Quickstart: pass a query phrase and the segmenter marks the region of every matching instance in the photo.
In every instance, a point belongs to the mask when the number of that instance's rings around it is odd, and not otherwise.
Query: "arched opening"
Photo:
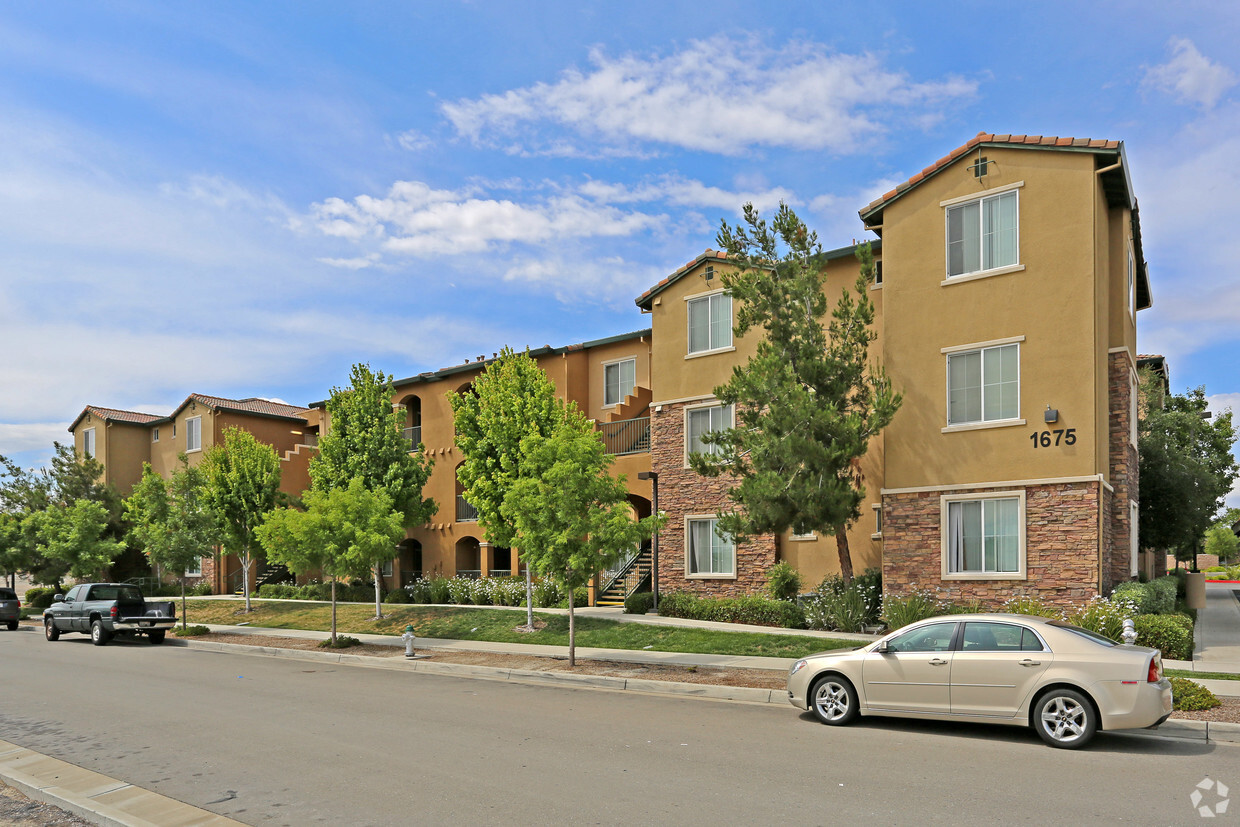
[[[423,442],[422,429],[422,403],[420,397],[415,394],[408,394],[400,400],[399,404],[404,410],[404,420],[403,435],[409,442],[411,451],[417,450],[418,445]]]
[[[510,548],[494,546],[490,549],[492,558],[490,565],[490,575],[494,577],[504,577],[512,575],[512,552]]]
[[[456,522],[475,522],[479,519],[477,510],[474,506],[467,502],[464,496],[464,487],[459,478],[458,472],[463,462],[457,464],[454,470],[455,493],[456,507]]]
[[[477,578],[481,576],[481,549],[479,540],[472,537],[463,537],[455,543],[455,563],[457,576]]]
[[[398,545],[398,554],[397,559],[400,570],[401,586],[408,586],[423,574],[422,545],[417,539],[407,538]]]

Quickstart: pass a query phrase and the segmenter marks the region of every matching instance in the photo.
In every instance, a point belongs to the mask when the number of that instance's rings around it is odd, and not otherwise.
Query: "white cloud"
[[[557,299],[566,303],[584,297],[601,300],[629,301],[667,274],[659,267],[635,263],[618,256],[599,258],[557,256],[519,259],[506,268],[502,276],[505,281],[543,285],[553,292]]]
[[[1216,416],[1229,409],[1237,415],[1237,419],[1240,419],[1240,392],[1232,392],[1207,395],[1206,400],[1208,405],[1208,409]]]
[[[848,153],[864,148],[866,141],[894,126],[939,110],[944,104],[973,96],[977,83],[956,77],[930,82],[915,82],[902,72],[886,68],[875,54],[831,54],[819,43],[791,43],[771,48],[755,38],[741,41],[723,36],[694,42],[682,51],[662,58],[627,54],[614,59],[597,48],[590,53],[591,70],[568,69],[558,81],[442,104],[442,111],[461,135],[481,144],[506,147],[508,152],[541,152],[564,155],[583,152],[558,130],[572,129],[592,144],[623,153],[651,143],[733,156],[763,146]],[[539,134],[538,125],[547,125],[547,135]]]
[[[581,185],[578,190],[582,195],[597,201],[614,204],[660,202],[679,207],[709,208],[737,214],[744,203],[752,203],[761,211],[769,211],[782,202],[797,204],[796,194],[784,187],[770,187],[746,189],[726,189],[672,174],[649,179],[632,186],[620,183],[613,183],[591,180]]]
[[[434,146],[434,142],[428,137],[419,131],[411,129],[401,133],[396,137],[397,143],[404,149],[411,152],[421,152]]]
[[[1168,62],[1147,69],[1144,80],[1145,84],[1174,96],[1184,103],[1191,103],[1207,109],[1213,107],[1223,95],[1237,83],[1236,74],[1228,67],[1210,60],[1199,52],[1191,40],[1179,37],[1172,37],[1167,44],[1173,54]]]
[[[9,456],[20,452],[43,449],[49,449],[53,441],[65,443],[72,439],[67,429],[70,423],[68,420],[62,422],[46,423],[11,424],[0,423],[0,455]]]

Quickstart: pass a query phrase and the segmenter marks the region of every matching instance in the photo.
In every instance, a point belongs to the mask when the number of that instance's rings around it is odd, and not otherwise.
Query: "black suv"
[[[20,614],[20,602],[16,593],[12,589],[0,587],[0,621],[6,624],[9,631],[17,630]]]

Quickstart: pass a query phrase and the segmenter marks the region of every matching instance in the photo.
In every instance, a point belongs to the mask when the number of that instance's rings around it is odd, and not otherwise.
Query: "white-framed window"
[[[881,536],[883,529],[883,512],[881,503],[874,503],[873,507],[875,518],[875,527],[873,535],[875,537]]]
[[[731,296],[725,292],[719,291],[708,295],[687,299],[688,335],[688,353],[693,354],[726,348],[732,346],[732,307]]]
[[[686,576],[692,578],[730,578],[735,576],[735,546],[732,539],[718,531],[717,520],[712,517],[687,517],[686,522],[686,553],[685,568]]]
[[[1137,503],[1130,500],[1129,506],[1130,516],[1130,574],[1134,577],[1138,576],[1139,570],[1139,509]]]
[[[998,194],[947,206],[946,211],[946,252],[948,277],[960,276],[1019,264],[1018,240],[1018,192],[1013,189]]]
[[[948,399],[948,425],[955,425],[1017,419],[1019,414],[1019,342],[997,346],[947,353]]]
[[[729,405],[714,405],[691,408],[685,410],[686,422],[685,428],[686,438],[686,463],[688,455],[693,453],[718,454],[721,449],[719,445],[702,443],[702,438],[708,433],[733,428],[733,407]]]
[[[384,577],[392,577],[394,569],[394,560],[389,559],[382,564],[381,571],[381,575]]]
[[[604,364],[604,406],[612,406],[620,404],[626,397],[632,393],[635,387],[636,360],[631,358],[615,362]]]
[[[789,534],[789,539],[793,541],[812,541],[817,539],[816,532],[812,531],[805,533],[797,533],[793,532]]]
[[[202,558],[195,558],[194,562],[187,566],[184,575],[187,577],[202,577]]]
[[[96,433],[95,428],[88,428],[83,431],[83,456],[90,458],[94,458],[96,451]]]
[[[1025,496],[1023,491],[976,494],[946,495],[941,498],[942,559],[942,574],[945,579],[1025,579]]]
[[[201,450],[201,417],[193,417],[187,419],[185,432],[186,442],[186,451],[189,452]]]
[[[152,433],[152,442],[157,443],[159,442],[159,428],[153,428]]]

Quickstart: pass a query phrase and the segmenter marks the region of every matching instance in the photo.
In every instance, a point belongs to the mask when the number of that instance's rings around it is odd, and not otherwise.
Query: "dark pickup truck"
[[[118,634],[145,634],[152,644],[163,644],[167,630],[175,625],[175,605],[171,602],[146,602],[139,588],[133,584],[93,583],[74,586],[66,595],[54,595],[52,606],[44,610],[43,619],[46,639],[53,642],[66,632],[89,633],[95,646],[103,646]]]

